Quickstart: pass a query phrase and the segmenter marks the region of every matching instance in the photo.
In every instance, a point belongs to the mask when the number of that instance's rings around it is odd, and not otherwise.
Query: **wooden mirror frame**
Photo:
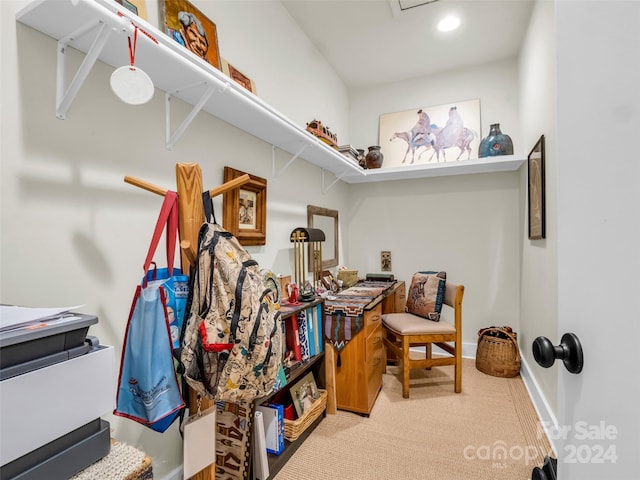
[[[311,205],[307,205],[307,218],[308,228],[319,228],[316,220],[316,226],[314,226],[314,217],[328,217],[333,219],[333,231],[324,231],[326,240],[333,239],[334,247],[333,251],[329,251],[323,245],[322,256],[322,269],[325,270],[338,265],[339,251],[339,245],[338,241],[339,235],[339,220],[338,211],[326,208]],[[312,263],[311,252],[309,252],[309,272],[313,268]]]

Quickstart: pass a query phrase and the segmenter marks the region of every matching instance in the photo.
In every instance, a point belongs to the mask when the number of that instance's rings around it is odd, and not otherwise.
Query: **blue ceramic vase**
[[[480,158],[491,156],[508,155],[513,155],[513,144],[511,138],[507,135],[502,133],[500,129],[500,124],[491,124],[489,135],[482,140],[479,146],[479,150],[478,154]]]

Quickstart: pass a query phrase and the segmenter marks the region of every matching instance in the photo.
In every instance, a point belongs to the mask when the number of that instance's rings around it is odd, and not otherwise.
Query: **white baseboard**
[[[535,409],[542,423],[545,432],[554,452],[558,452],[558,445],[555,444],[555,438],[552,432],[558,432],[558,424],[557,419],[534,377],[531,373],[531,369],[525,359],[521,356],[521,370],[520,374],[526,387]]]
[[[181,465],[175,469],[164,476],[161,480],[182,480],[182,475],[183,471],[182,469],[182,465]]]

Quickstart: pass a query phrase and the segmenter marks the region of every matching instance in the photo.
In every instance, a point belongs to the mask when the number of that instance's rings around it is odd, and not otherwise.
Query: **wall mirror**
[[[338,240],[339,226],[338,211],[317,206],[307,205],[307,214],[308,228],[316,228],[322,230],[325,234],[325,241],[322,247],[322,266],[323,270],[333,267],[338,266],[339,248]],[[309,252],[309,272],[313,268],[311,264],[311,252]]]

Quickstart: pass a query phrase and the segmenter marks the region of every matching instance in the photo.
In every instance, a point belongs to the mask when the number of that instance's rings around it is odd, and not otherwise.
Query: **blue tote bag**
[[[123,345],[116,403],[114,414],[131,419],[159,432],[164,432],[180,414],[185,407],[174,366],[170,328],[170,320],[167,308],[167,292],[161,282],[148,281],[148,273],[156,247],[166,224],[168,275],[179,274],[180,270],[172,268],[175,250],[178,221],[177,196],[176,192],[167,192],[158,220],[147,258],[144,265],[145,273],[142,284],[137,286],[131,308]]]

